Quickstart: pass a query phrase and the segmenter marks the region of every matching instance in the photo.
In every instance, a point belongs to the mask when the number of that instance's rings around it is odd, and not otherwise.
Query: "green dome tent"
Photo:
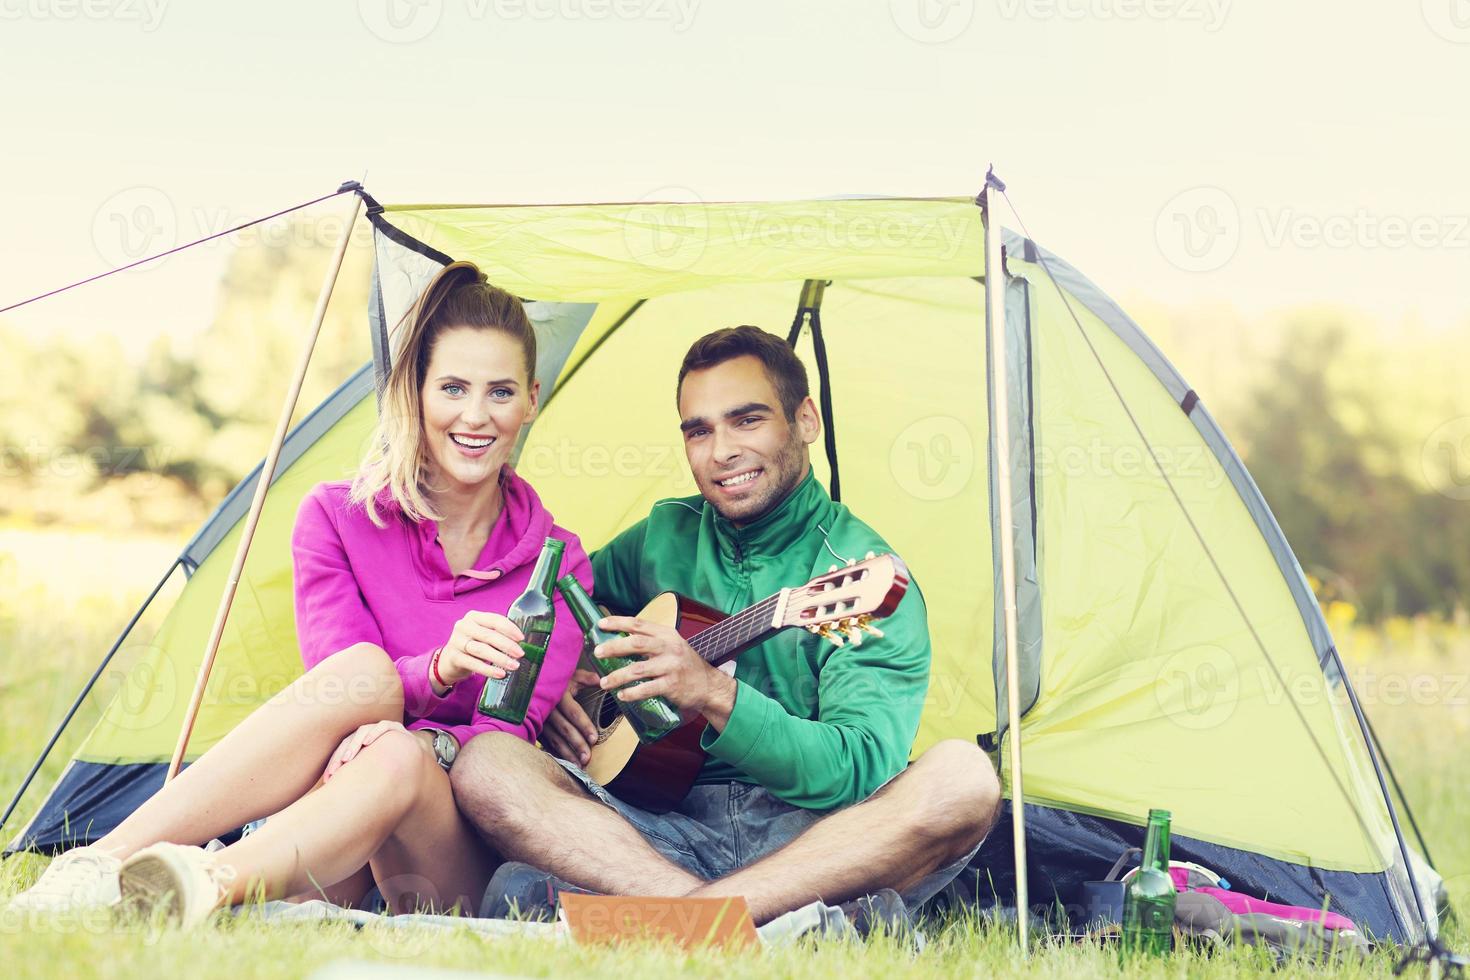
[[[375,361],[350,378],[288,436],[188,749],[191,760],[301,671],[295,640],[288,539],[298,501],[315,482],[349,476],[366,448],[398,321],[432,273],[451,260],[474,260],[495,283],[525,297],[539,336],[543,410],[518,451],[517,469],[591,550],[646,514],[654,500],[694,492],[681,451],[672,391],[679,361],[691,340],[713,328],[749,322],[792,339],[821,387],[826,439],[816,473],[903,556],[927,600],[935,660],[915,756],[940,738],[1007,740],[999,514],[992,406],[1006,398],[1023,748],[1031,901],[1077,905],[1082,881],[1101,877],[1123,847],[1138,845],[1150,806],[1173,811],[1175,858],[1202,862],[1248,893],[1344,912],[1375,935],[1412,943],[1435,931],[1434,910],[1416,894],[1396,819],[1327,628],[1299,566],[1244,466],[1194,392],[1123,311],[1080,273],[1024,236],[1004,232],[1004,339],[1010,364],[1004,393],[988,384],[984,210],[971,198],[540,206],[379,205],[367,196],[376,260],[369,306]],[[124,685],[11,849],[55,850],[101,836],[162,783],[259,470],[229,495],[177,560],[189,580]],[[998,827],[975,863],[977,900],[1007,899],[1016,886],[1006,827]],[[997,752],[1007,787],[1009,754]]]

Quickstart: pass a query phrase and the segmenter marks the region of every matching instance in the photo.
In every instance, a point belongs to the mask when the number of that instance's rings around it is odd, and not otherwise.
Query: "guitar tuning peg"
[[[837,565],[834,564],[829,566],[828,573],[833,572],[837,569]]]
[[[848,567],[855,565],[858,562],[854,559],[850,558],[845,561],[845,566]]]
[[[840,647],[846,643],[845,639],[836,632],[830,624],[823,624],[816,632],[821,636],[834,644],[835,646]]]
[[[857,628],[869,634],[878,638],[883,638],[885,635],[883,631],[872,625],[872,617],[866,614],[858,617]]]
[[[854,646],[861,646],[864,635],[863,631],[857,623],[853,620],[847,620],[842,627],[843,631]]]
[[[865,553],[864,560],[870,560],[875,558],[875,551],[870,550]]]

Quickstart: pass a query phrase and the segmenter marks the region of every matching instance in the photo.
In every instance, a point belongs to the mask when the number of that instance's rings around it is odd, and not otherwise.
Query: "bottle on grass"
[[[1126,959],[1140,955],[1165,955],[1173,949],[1173,931],[1177,894],[1169,869],[1170,855],[1170,811],[1150,809],[1141,866],[1125,888],[1120,948],[1122,958]]]

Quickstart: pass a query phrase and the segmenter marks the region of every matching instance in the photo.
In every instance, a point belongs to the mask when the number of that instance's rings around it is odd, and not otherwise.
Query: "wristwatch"
[[[446,773],[450,770],[457,756],[460,746],[455,737],[446,731],[438,729],[427,729],[432,734],[432,746],[437,763]]]

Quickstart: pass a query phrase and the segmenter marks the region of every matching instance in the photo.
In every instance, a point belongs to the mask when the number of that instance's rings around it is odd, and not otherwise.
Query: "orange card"
[[[610,943],[628,939],[655,938],[669,939],[686,948],[708,945],[738,948],[758,945],[759,939],[745,899],[740,896],[724,898],[678,898],[603,896],[561,893],[559,915],[567,924],[574,939],[581,943]]]

